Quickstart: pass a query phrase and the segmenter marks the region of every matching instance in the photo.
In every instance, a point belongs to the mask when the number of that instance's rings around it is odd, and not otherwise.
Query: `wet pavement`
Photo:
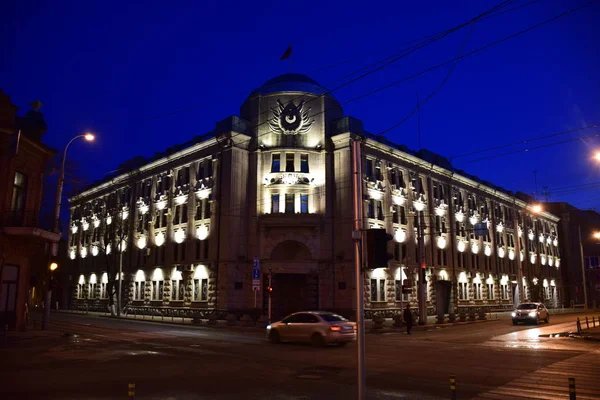
[[[102,317],[54,314],[51,330],[14,333],[0,346],[0,357],[7,372],[0,376],[0,398],[36,398],[93,399],[126,398],[128,383],[136,383],[136,399],[309,399],[356,398],[356,346],[317,349],[306,345],[271,345],[265,341],[263,333],[210,328],[115,320]],[[550,324],[537,326],[514,326],[507,320],[416,331],[409,336],[401,332],[367,335],[366,352],[368,394],[370,399],[449,399],[449,375],[456,375],[460,398],[512,398],[526,382],[534,381],[541,398],[559,398],[569,392],[564,379],[575,374],[582,392],[600,397],[600,383],[589,374],[600,374],[600,344],[563,337],[539,337],[570,329],[575,325],[576,315],[554,315]]]

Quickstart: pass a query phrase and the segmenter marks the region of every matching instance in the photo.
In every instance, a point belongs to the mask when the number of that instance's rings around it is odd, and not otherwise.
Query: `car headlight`
[[[535,317],[537,316],[537,312],[530,312],[529,315],[529,317]]]
[[[268,330],[272,329],[271,328],[271,325],[267,325],[266,328]]]
[[[516,312],[512,312],[511,315],[512,317],[516,317]]]

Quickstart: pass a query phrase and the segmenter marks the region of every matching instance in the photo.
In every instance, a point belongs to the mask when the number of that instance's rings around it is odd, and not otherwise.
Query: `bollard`
[[[569,399],[572,400],[576,400],[576,394],[575,383],[575,379],[573,378],[569,378]]]
[[[135,383],[129,383],[128,387],[128,391],[129,399],[132,400],[135,398]]]
[[[580,320],[581,319],[577,318],[577,324],[576,322],[577,329],[577,333],[579,334],[583,333],[581,331],[581,325]]]
[[[456,380],[454,375],[451,375],[450,378],[450,384],[451,396],[451,400],[456,400]]]
[[[597,326],[596,325],[596,323],[595,316],[592,317],[593,327]]]
[[[587,329],[589,329],[589,321],[587,316],[585,317],[586,325]]]

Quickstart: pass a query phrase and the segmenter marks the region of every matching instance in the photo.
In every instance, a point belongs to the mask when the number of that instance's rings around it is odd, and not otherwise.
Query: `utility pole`
[[[362,181],[362,163],[361,140],[356,138],[352,143],[352,155],[353,159],[352,166],[353,182],[354,228],[352,232],[352,237],[354,244],[355,283],[357,338],[357,400],[366,400],[366,381],[365,358],[365,342],[364,309],[364,280],[362,264],[363,209],[362,211],[363,184]]]
[[[418,288],[419,314],[419,325],[425,325],[427,318],[427,305],[426,303],[427,297],[426,293],[427,285],[425,277],[426,265],[426,255],[424,239],[425,234],[424,231],[424,221],[425,223],[424,211],[417,211],[419,224],[418,229],[418,241],[420,265],[419,271]]]
[[[271,324],[272,322],[272,271],[271,267],[269,267],[268,274],[268,323]]]
[[[117,316],[119,319],[121,315],[122,299],[122,277],[123,255],[123,238],[119,238],[120,240],[118,247],[119,249],[119,263],[118,282],[117,305]]]
[[[578,224],[578,228],[580,247],[581,266],[582,272],[583,285],[584,301],[584,311],[588,312],[588,307],[587,288],[585,270],[585,264],[582,239],[581,232],[581,228]]]

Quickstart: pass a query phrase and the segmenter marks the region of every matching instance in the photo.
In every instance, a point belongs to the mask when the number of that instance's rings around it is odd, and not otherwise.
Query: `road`
[[[2,371],[0,378],[0,399],[102,399],[127,398],[128,383],[136,383],[136,399],[356,399],[356,346],[324,348],[290,344],[274,345],[266,342],[262,332],[237,329],[182,326],[59,313],[53,315],[51,331],[31,330],[25,334],[13,334],[0,348]],[[508,319],[437,329],[416,330],[410,336],[400,332],[367,335],[366,346],[368,399],[449,399],[449,375],[456,375],[458,399],[476,398],[491,399],[535,398],[548,399],[568,398],[568,376],[576,377],[578,398],[600,399],[600,343],[561,337],[538,337],[542,335],[574,330],[576,314],[553,315],[550,324],[537,326],[513,326]]]

